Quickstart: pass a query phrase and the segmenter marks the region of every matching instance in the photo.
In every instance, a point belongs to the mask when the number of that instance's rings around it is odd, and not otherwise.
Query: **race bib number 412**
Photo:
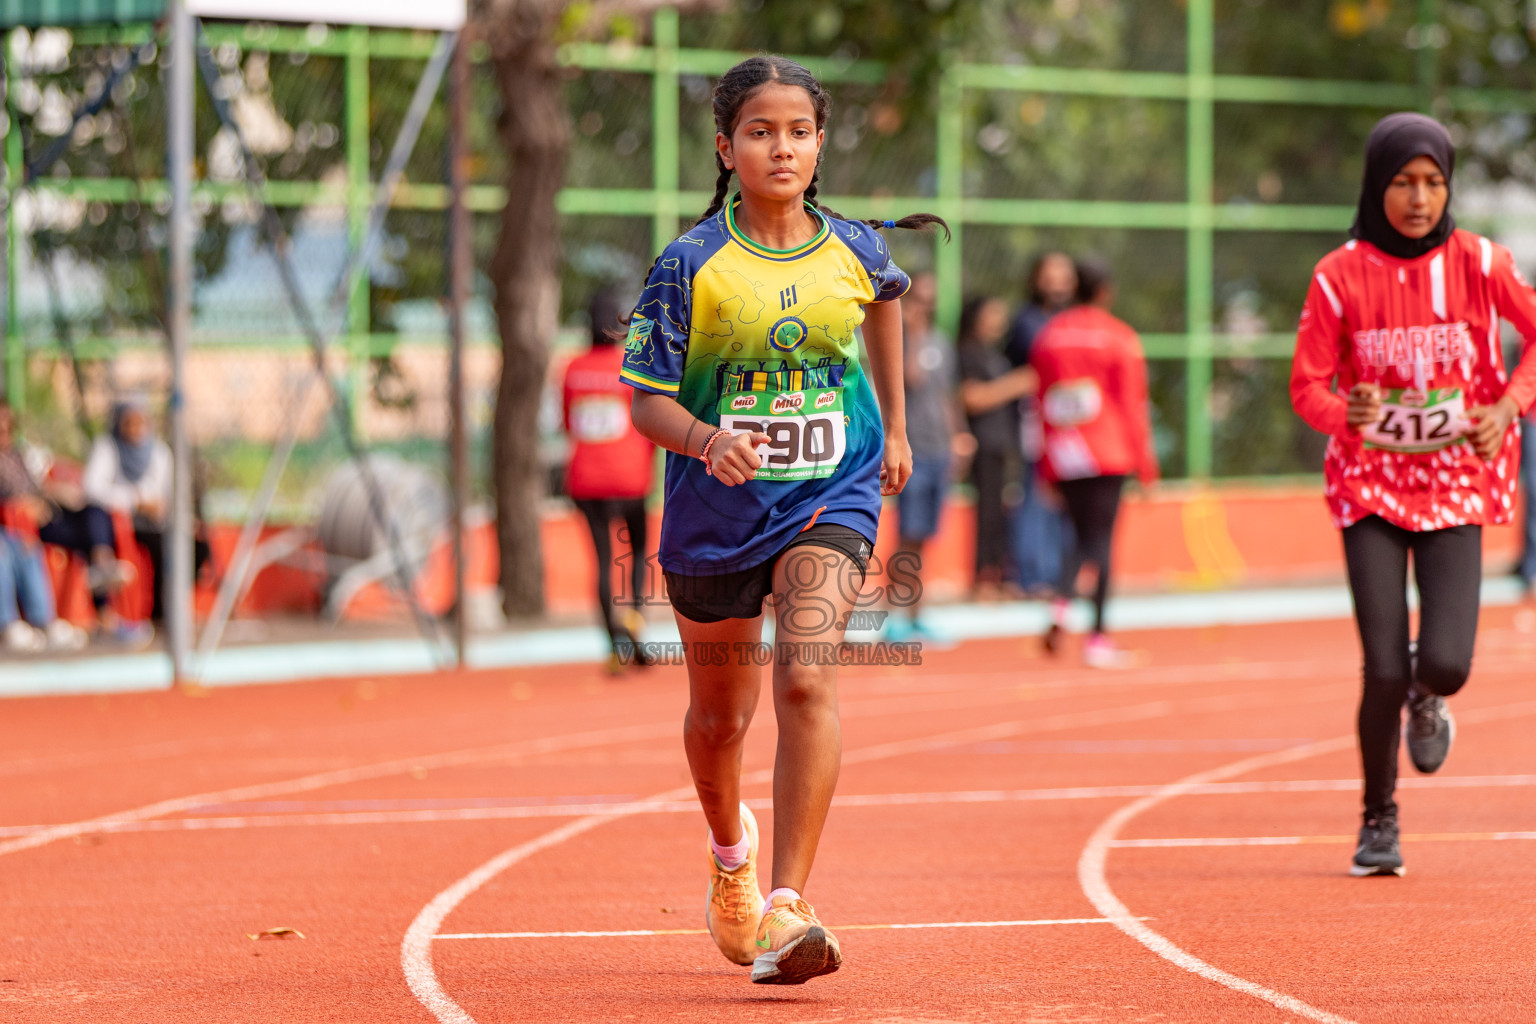
[[[841,389],[831,388],[786,392],[737,392],[722,396],[718,406],[721,426],[735,433],[758,432],[768,435],[770,440],[758,448],[761,463],[757,478],[776,481],[794,481],[825,478],[833,475],[846,450],[846,431]]]
[[[1460,389],[1448,388],[1425,392],[1412,389],[1391,389],[1383,392],[1381,418],[1375,423],[1361,428],[1361,436],[1367,447],[1410,453],[1436,451],[1459,441],[1469,432],[1471,425],[1466,416],[1463,394]]]

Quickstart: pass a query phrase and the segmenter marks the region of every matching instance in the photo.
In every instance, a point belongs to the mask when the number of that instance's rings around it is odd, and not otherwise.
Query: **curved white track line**
[[[446,917],[465,899],[500,873],[540,851],[557,845],[608,822],[637,813],[645,804],[679,799],[694,792],[693,785],[660,793],[636,803],[634,809],[619,813],[585,817],[507,850],[486,862],[441,892],[428,903],[411,923],[401,946],[402,970],[411,992],[443,1024],[478,1024],[442,988],[433,965],[432,948],[434,938]]]
[[[1172,782],[1155,793],[1132,802],[1107,818],[1091,836],[1078,861],[1079,886],[1096,909],[1119,929],[1165,959],[1198,976],[1259,999],[1288,1012],[1325,1024],[1351,1024],[1355,1022],[1225,971],[1195,957],[1143,923],[1117,898],[1106,878],[1106,860],[1112,844],[1125,824],[1153,807],[1196,790],[1200,786],[1254,771],[1351,748],[1357,740],[1352,734],[1253,757]],[[1529,701],[1506,705],[1480,708],[1458,716],[1463,724],[1502,719],[1536,713],[1536,702]]]
[[[1091,836],[1079,859],[1078,875],[1081,888],[1095,908],[1123,932],[1182,969],[1295,1014],[1325,1024],[1355,1024],[1347,1018],[1330,1013],[1295,998],[1223,971],[1183,950],[1136,918],[1108,885],[1105,868],[1108,851],[1124,825],[1142,813],[1197,786],[1261,768],[1345,749],[1354,743],[1353,734],[1249,759],[1173,782],[1156,793],[1130,803],[1107,818]]]

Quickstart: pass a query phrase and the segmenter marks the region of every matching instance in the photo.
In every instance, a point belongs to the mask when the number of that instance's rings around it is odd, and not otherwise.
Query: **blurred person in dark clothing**
[[[1019,586],[1032,595],[1045,597],[1054,592],[1060,572],[1062,552],[1069,546],[1072,526],[1043,480],[1039,468],[1043,439],[1037,398],[1031,394],[1020,401],[1021,443],[1025,465],[1023,501],[1011,520],[1011,542]],[[1047,251],[1037,256],[1030,265],[1026,281],[1027,302],[1015,316],[1004,350],[1013,366],[1027,366],[1035,337],[1052,317],[1073,304],[1078,282],[1076,264],[1063,252]]]
[[[135,647],[149,641],[153,632],[146,624],[124,621],[109,604],[110,595],[136,577],[134,566],[117,558],[115,530],[108,510],[90,500],[82,484],[39,471],[35,473],[17,444],[15,414],[8,404],[0,403],[0,502],[11,506],[18,522],[25,521],[27,528],[9,531],[16,540],[16,554],[29,558],[36,553],[30,551],[31,531],[35,530],[36,540],[82,556],[87,566],[87,583],[103,635]],[[61,637],[54,646],[76,647],[74,639]],[[62,634],[62,627],[53,627]]]
[[[646,596],[648,527],[644,500],[651,487],[655,447],[635,430],[630,419],[630,388],[620,381],[625,329],[621,320],[626,310],[611,291],[596,292],[589,305],[591,349],[573,359],[566,369],[563,388],[564,421],[572,445],[566,476],[566,491],[587,520],[597,557],[597,598],[611,645],[609,672],[618,673],[626,664],[646,664],[644,654],[636,645],[643,622],[639,609]],[[611,579],[614,562],[611,531],[615,522],[621,525],[620,538],[630,545],[631,606],[621,613],[615,605]]]
[[[1015,314],[1005,346],[1005,351],[1011,364],[1015,366],[1027,365],[1035,338],[1048,320],[1074,303],[1078,282],[1076,264],[1069,255],[1058,251],[1046,251],[1032,261],[1026,279],[1026,304]]]
[[[915,577],[918,587],[910,605],[892,611],[886,634],[892,641],[941,640],[920,614],[922,558],[925,544],[936,533],[955,462],[971,455],[976,442],[966,430],[957,399],[956,357],[953,343],[935,326],[936,280],[932,273],[913,274],[911,287],[901,300],[904,351],[903,370],[908,439],[913,455],[913,471],[899,497],[899,555],[908,563],[899,568],[904,576]]]
[[[1006,485],[1019,482],[1022,466],[1019,409],[1019,400],[1035,391],[1036,373],[1029,367],[1013,367],[1001,346],[1008,326],[1007,307],[999,298],[973,297],[964,303],[960,320],[958,357],[961,375],[961,399],[976,446],[972,464],[972,480],[976,489],[976,547],[974,597],[992,600],[1002,596],[1003,584],[1010,571],[1008,513],[1005,502]]]
[[[1531,415],[1521,422],[1521,463],[1520,474],[1524,497],[1523,519],[1521,525],[1523,540],[1522,553],[1515,572],[1520,577],[1526,597],[1536,596],[1536,415]]]

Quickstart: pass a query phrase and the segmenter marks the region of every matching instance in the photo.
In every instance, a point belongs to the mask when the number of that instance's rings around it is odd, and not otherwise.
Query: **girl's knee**
[[[740,743],[746,734],[752,717],[749,711],[741,710],[737,711],[727,710],[718,711],[689,708],[686,720],[685,732],[691,737],[711,747],[726,747]]]
[[[835,672],[833,667],[814,664],[792,663],[779,666],[775,674],[774,685],[777,705],[781,707],[807,709],[823,704],[835,703]]]
[[[1416,679],[1421,688],[1441,697],[1453,695],[1463,687],[1470,674],[1470,659],[1451,659],[1420,653],[1417,664]]]

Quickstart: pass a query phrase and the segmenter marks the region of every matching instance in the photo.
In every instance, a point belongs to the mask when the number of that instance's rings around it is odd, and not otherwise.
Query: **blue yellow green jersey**
[[[671,243],[657,260],[631,321],[620,378],[634,388],[674,397],[698,419],[739,432],[758,429],[772,439],[758,450],[763,463],[755,480],[731,488],[707,474],[700,459],[668,453],[659,559],[666,571],[688,575],[712,575],[752,568],[778,555],[798,533],[814,523],[842,524],[874,541],[881,502],[879,476],[883,455],[883,431],[877,402],[859,361],[856,330],[863,321],[865,304],[899,298],[910,285],[877,232],[866,224],[829,217],[807,204],[819,227],[813,239],[794,249],[781,251],[758,245],[740,231],[733,216],[740,197]]]

